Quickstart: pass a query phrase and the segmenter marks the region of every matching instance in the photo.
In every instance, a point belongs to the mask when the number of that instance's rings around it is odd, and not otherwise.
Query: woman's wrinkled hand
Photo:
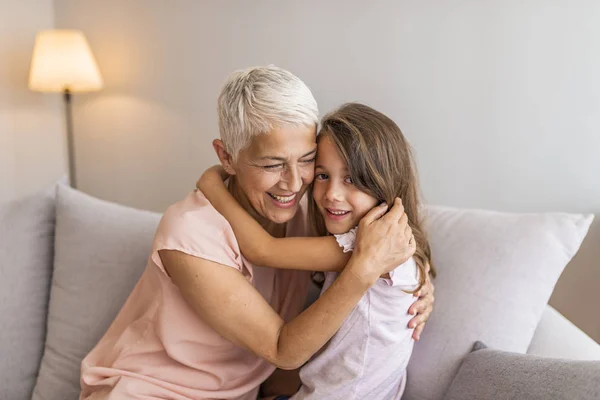
[[[383,204],[374,208],[360,220],[353,258],[354,257],[361,262],[354,263],[357,273],[372,286],[379,277],[395,269],[398,265],[402,264],[412,257],[416,249],[416,242],[413,236],[412,231],[408,223],[408,218],[404,211],[401,200],[397,198],[387,215],[388,206]]]
[[[431,281],[429,272],[431,267],[427,263],[427,272],[426,281],[422,288],[413,295],[419,299],[408,309],[409,314],[415,316],[409,322],[408,327],[412,329],[414,328],[413,339],[417,341],[420,340],[421,334],[430,315],[433,310],[433,306],[435,301],[434,296],[435,288]]]

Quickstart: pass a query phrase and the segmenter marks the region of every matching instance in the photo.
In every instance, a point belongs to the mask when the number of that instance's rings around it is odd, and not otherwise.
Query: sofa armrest
[[[535,332],[527,353],[539,356],[556,358],[580,360],[600,360],[600,345],[573,324],[552,307],[548,305],[545,310],[541,320]]]

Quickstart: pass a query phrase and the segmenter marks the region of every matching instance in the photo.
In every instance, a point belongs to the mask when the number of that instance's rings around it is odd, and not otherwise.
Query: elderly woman
[[[115,320],[99,343],[82,362],[82,399],[256,399],[260,386],[276,369],[291,370],[300,367],[331,338],[363,295],[378,279],[412,256],[414,244],[399,200],[386,215],[387,206],[376,207],[361,220],[355,251],[348,260],[339,252],[344,265],[319,265],[319,257],[302,271],[253,266],[241,253],[230,225],[211,205],[200,191],[195,191],[168,208],[159,224],[146,270]],[[310,91],[302,81],[287,71],[274,67],[250,69],[232,74],[221,92],[218,108],[221,139],[213,142],[216,153],[226,171],[230,174],[229,189],[239,203],[273,236],[307,236],[306,216],[302,199],[313,178],[316,143],[317,105]],[[316,302],[302,312],[312,270],[342,270],[338,279]],[[424,289],[429,293],[412,307],[420,312],[414,322],[419,332],[430,311],[433,300],[429,286]]]

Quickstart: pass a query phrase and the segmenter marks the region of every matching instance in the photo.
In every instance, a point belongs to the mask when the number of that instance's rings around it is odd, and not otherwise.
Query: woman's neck
[[[235,199],[249,214],[255,220],[270,234],[275,237],[284,237],[287,223],[281,224],[277,224],[260,215],[253,207],[245,194],[237,183],[235,176],[230,176],[227,186],[229,191]]]

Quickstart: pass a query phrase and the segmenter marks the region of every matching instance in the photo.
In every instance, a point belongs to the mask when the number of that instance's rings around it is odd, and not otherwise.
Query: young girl
[[[413,347],[412,330],[406,326],[411,317],[407,311],[414,300],[412,294],[424,284],[430,262],[430,248],[419,219],[419,193],[416,173],[409,146],[397,125],[385,115],[365,105],[349,103],[325,116],[317,139],[318,145],[314,180],[309,201],[309,216],[319,238],[273,238],[239,206],[223,185],[222,176],[214,171],[205,173],[198,186],[213,205],[231,224],[244,256],[255,264],[283,268],[314,261],[315,255],[327,258],[334,247],[342,248],[344,252],[352,251],[360,219],[371,209],[382,202],[392,203],[397,196],[401,198],[416,245],[414,256],[389,274],[383,277],[368,291],[329,342],[300,370],[301,388],[290,399],[375,399],[400,399],[406,385],[406,369]],[[339,273],[330,270],[326,275],[321,294],[333,283]]]

